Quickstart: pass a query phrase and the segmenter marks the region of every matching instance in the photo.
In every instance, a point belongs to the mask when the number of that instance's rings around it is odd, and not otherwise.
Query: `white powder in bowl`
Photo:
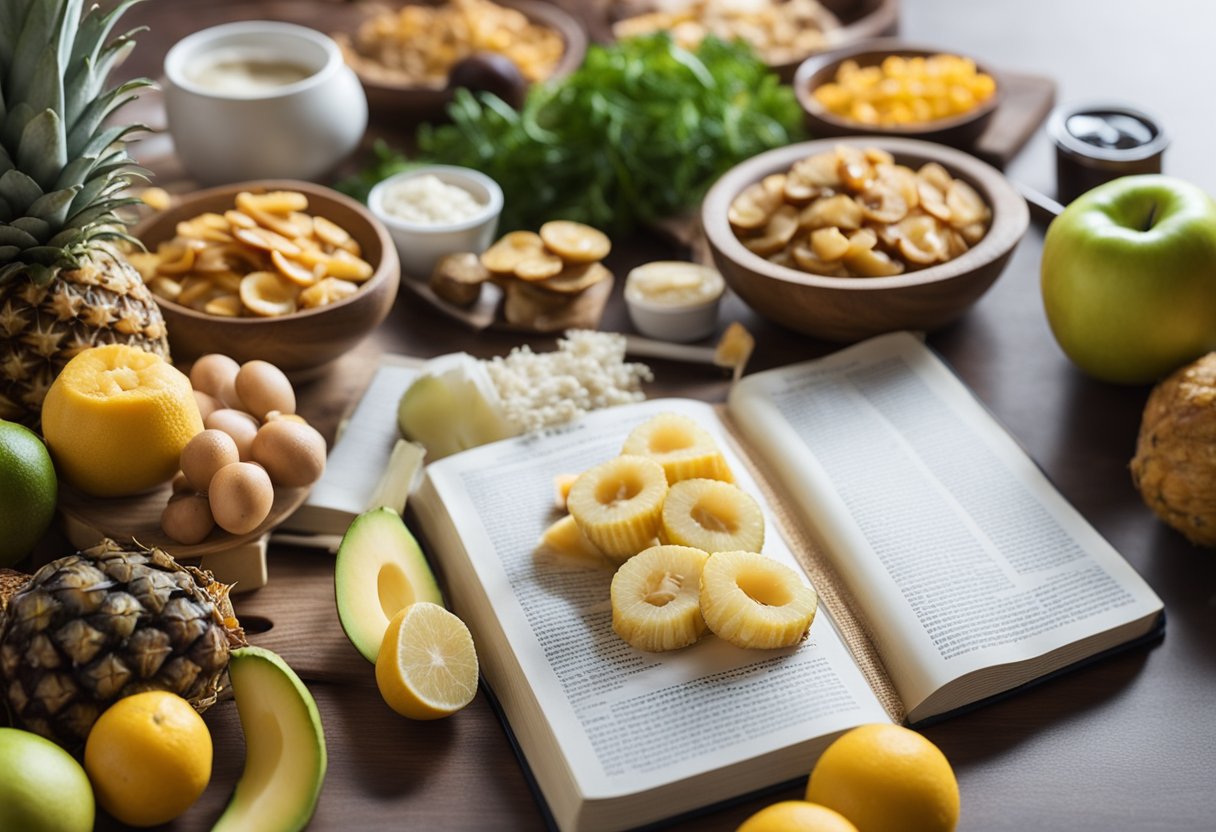
[[[626,341],[623,335],[585,330],[570,330],[558,343],[558,350],[547,353],[534,353],[528,346],[516,347],[508,356],[492,358],[486,365],[494,386],[499,394],[506,417],[524,433],[566,423],[589,411],[642,400],[641,382],[653,380],[653,376],[647,365],[625,362]]]
[[[386,187],[382,199],[383,208],[390,215],[406,221],[422,225],[450,225],[473,218],[484,210],[485,205],[477,200],[466,190],[458,186],[444,182],[431,173],[402,179]]]

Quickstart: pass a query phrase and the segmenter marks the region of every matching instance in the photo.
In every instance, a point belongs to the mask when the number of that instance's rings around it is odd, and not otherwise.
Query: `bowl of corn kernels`
[[[578,21],[557,5],[539,0],[444,0],[355,4],[361,16],[348,31],[332,33],[366,91],[372,117],[384,119],[418,121],[441,119],[457,88],[492,93],[513,107],[520,107],[531,85],[567,75],[581,64],[587,47],[587,35]]]
[[[793,85],[810,131],[817,136],[837,136],[863,134],[915,138],[963,147],[971,146],[987,127],[1002,98],[1001,86],[993,73],[970,57],[937,49],[906,45],[896,39],[874,41],[805,60],[795,72]]]

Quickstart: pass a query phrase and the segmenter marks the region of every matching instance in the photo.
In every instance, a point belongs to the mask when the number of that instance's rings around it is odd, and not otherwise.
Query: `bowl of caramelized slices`
[[[386,229],[361,204],[330,189],[303,181],[269,180],[222,186],[187,194],[132,229],[147,251],[129,255],[164,312],[173,357],[186,361],[208,353],[223,353],[242,363],[256,358],[269,361],[296,378],[309,374],[353,348],[383,320],[394,302],[400,279],[399,257]]]
[[[669,32],[676,43],[687,48],[695,48],[704,37],[711,36],[727,42],[741,40],[749,44],[760,59],[786,82],[790,81],[801,62],[809,56],[858,42],[894,34],[898,26],[899,0],[728,0],[617,0],[608,7],[612,35],[618,39],[664,31]]]
[[[1002,98],[1002,88],[993,72],[970,57],[929,47],[913,46],[891,39],[873,41],[806,59],[797,69],[792,83],[810,133],[822,137],[864,134],[923,139],[963,147],[970,146],[987,128]]]
[[[755,156],[727,172],[711,189],[702,204],[702,224],[715,264],[733,290],[759,313],[791,329],[826,340],[848,342],[899,329],[932,330],[954,321],[993,284],[1029,225],[1026,202],[998,170],[953,148],[917,140],[866,136],[795,144]]]
[[[373,117],[429,121],[442,118],[456,88],[490,92],[512,106],[519,108],[531,85],[567,75],[582,63],[588,40],[581,24],[559,6],[538,0],[441,0],[433,3],[413,2],[363,5],[361,18],[348,31],[333,33],[349,64],[362,82]]]

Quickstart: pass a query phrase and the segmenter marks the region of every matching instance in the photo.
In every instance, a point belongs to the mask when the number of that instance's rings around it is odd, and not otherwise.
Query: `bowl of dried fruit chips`
[[[761,314],[789,328],[826,340],[848,342],[899,329],[932,330],[954,321],[989,288],[1003,270],[1030,220],[1024,199],[1000,172],[974,157],[946,146],[910,139],[866,136],[797,143],[755,156],[725,173],[703,201],[701,219],[715,264],[735,293]]]
[[[147,250],[130,255],[164,313],[173,356],[182,361],[215,351],[242,362],[258,357],[298,377],[325,365],[355,346],[383,320],[394,302],[400,279],[399,257],[386,229],[361,204],[328,188],[306,182],[265,180],[223,186],[184,195],[166,209],[143,220],[132,231]]]

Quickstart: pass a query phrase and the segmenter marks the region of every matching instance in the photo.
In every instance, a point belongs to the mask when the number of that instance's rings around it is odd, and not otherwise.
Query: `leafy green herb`
[[[439,126],[424,125],[418,132],[419,160],[480,169],[501,184],[506,199],[501,229],[536,228],[547,219],[568,218],[618,232],[681,213],[695,206],[715,179],[738,161],[801,138],[801,113],[792,92],[742,44],[706,39],[694,53],[676,46],[665,33],[590,48],[583,67],[559,82],[533,86],[520,113],[493,96],[458,91],[448,111],[453,123]],[[378,160],[360,179],[367,187],[406,163],[401,157],[378,150]]]

